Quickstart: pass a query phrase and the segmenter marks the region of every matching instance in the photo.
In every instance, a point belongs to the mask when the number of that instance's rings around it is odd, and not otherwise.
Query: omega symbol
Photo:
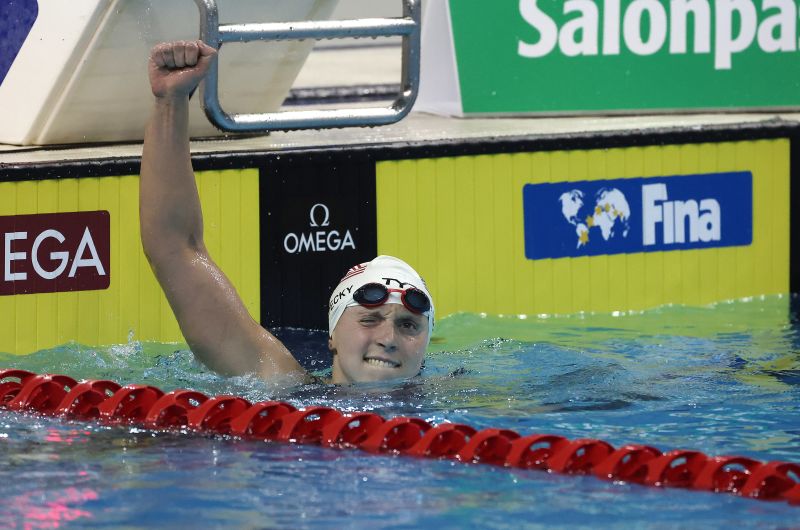
[[[325,227],[329,225],[330,212],[327,206],[321,203],[317,203],[312,206],[309,213],[310,222],[309,227]],[[324,217],[322,223],[318,225],[315,213],[318,208],[322,208],[324,213]]]
[[[287,233],[283,240],[284,251],[291,254],[310,252],[317,252],[340,251],[348,249],[356,250],[356,246],[351,230],[347,229],[343,234],[337,229],[327,230],[311,230],[305,233]],[[330,226],[330,211],[327,205],[320,203],[316,203],[309,209],[309,228],[325,228]]]

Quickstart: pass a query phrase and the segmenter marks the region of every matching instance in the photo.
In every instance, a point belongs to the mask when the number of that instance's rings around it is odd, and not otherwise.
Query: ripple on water
[[[763,459],[800,461],[800,332],[788,315],[786,299],[768,298],[699,309],[672,307],[625,316],[595,315],[520,319],[460,314],[439,321],[423,375],[405,382],[336,386],[319,384],[296,387],[269,384],[252,377],[221,378],[203,368],[183,345],[134,342],[99,348],[71,343],[22,357],[0,354],[0,365],[85,378],[107,378],[123,383],[146,383],[165,389],[192,388],[210,395],[233,394],[254,401],[282,398],[298,406],[321,405],[348,411],[371,410],[385,416],[412,415],[434,422],[463,422],[478,428],[488,427],[606,439],[613,444],[644,443],[663,448],[693,448],[712,454],[741,454]],[[0,411],[0,478],[3,497],[32,512],[62,505],[77,520],[104,526],[180,526],[199,519],[211,526],[298,528],[464,527],[479,519],[486,527],[513,528],[535,521],[543,527],[609,523],[655,528],[681,524],[690,517],[699,524],[784,525],[796,520],[796,509],[776,503],[757,503],[729,496],[651,489],[596,480],[431,461],[296,446],[95,425]],[[314,350],[313,334],[305,334],[300,344],[304,358],[328,359],[323,339]],[[0,526],[25,519],[22,508],[0,509]]]

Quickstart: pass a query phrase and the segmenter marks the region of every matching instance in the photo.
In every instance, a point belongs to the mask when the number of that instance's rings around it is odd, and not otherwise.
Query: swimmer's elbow
[[[160,236],[148,236],[143,233],[141,238],[143,253],[152,267],[158,267],[173,262],[181,263],[185,265],[199,258],[207,257],[208,254],[202,238],[192,234],[186,237],[176,238],[172,238]]]

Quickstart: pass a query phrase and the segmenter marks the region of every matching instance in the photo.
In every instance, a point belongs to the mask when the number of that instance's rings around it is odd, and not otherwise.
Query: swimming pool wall
[[[526,137],[249,152],[220,152],[193,156],[204,211],[206,245],[239,290],[252,314],[264,325],[325,329],[327,297],[343,273],[352,265],[382,253],[399,255],[416,267],[425,278],[437,302],[439,317],[460,311],[510,315],[567,314],[583,311],[622,312],[672,304],[703,305],[718,301],[797,291],[797,260],[791,260],[798,232],[791,229],[797,191],[791,191],[798,130],[790,126],[761,126],[562,137]],[[0,168],[0,225],[4,234],[0,296],[0,351],[24,354],[72,341],[85,344],[111,344],[129,341],[183,342],[180,331],[140,249],[138,226],[138,158],[19,164]],[[56,214],[87,212],[88,219],[107,211],[109,242],[86,242],[84,226],[67,228]],[[671,231],[674,208],[683,208],[684,220]],[[60,274],[51,278],[60,267],[59,251],[69,253]],[[47,228],[75,236],[61,242]],[[80,281],[66,281],[74,267]],[[38,266],[33,265],[35,241]]]
[[[761,294],[787,293],[789,288],[789,142],[784,140],[750,141],[472,156],[378,163],[378,252],[401,255],[419,267],[432,289],[443,314],[461,311],[507,314],[568,314],[584,311],[640,310],[670,303],[697,305]],[[555,188],[552,200],[563,191],[591,189],[591,182],[603,180],[606,188],[643,178],[631,190],[659,181],[669,186],[680,175],[690,176],[683,186],[698,188],[711,176],[721,174],[719,182],[729,186],[735,170],[752,173],[752,239],[745,245],[716,246],[725,242],[726,231],[748,230],[723,217],[720,241],[708,241],[706,247],[674,250],[675,242],[652,251],[643,246],[625,245],[613,250],[609,243],[626,239],[619,229],[606,240],[596,227],[586,226],[586,248],[597,240],[596,255],[586,255],[571,224],[557,211],[542,215],[525,210],[522,189],[529,185]],[[532,246],[543,240],[544,251],[564,257],[531,259],[524,243],[534,230]],[[630,194],[626,194],[631,224],[641,221]],[[735,190],[736,198],[749,199],[747,186]],[[706,196],[720,194],[713,182]],[[547,207],[533,198],[531,208]],[[635,228],[629,228],[628,240],[634,237]],[[548,193],[548,190],[531,189],[532,193]],[[581,202],[593,201],[586,193]],[[743,205],[740,216],[749,216]]]

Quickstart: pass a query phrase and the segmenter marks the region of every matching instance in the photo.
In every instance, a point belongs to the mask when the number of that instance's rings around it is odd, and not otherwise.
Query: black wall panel
[[[282,326],[327,329],[327,307],[329,295],[347,270],[354,265],[374,258],[377,250],[374,162],[348,160],[343,156],[332,158],[319,157],[314,160],[269,160],[260,170],[262,324],[269,327]]]

